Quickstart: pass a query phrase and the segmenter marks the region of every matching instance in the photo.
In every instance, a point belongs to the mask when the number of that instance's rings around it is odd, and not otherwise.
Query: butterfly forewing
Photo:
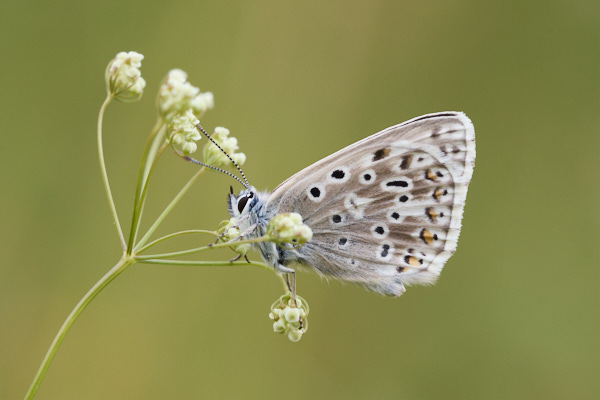
[[[387,129],[347,147],[299,172],[275,189],[266,206],[273,213],[298,212],[313,231],[313,239],[298,250],[291,251],[285,259],[308,265],[324,274],[361,284],[380,293],[397,296],[403,293],[405,284],[424,284],[433,283],[447,260],[455,250],[459,234],[467,187],[472,174],[475,155],[474,131],[471,122],[464,114],[451,112],[426,115]]]

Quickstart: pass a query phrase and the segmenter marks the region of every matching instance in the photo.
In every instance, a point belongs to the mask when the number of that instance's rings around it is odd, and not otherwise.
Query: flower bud
[[[228,129],[221,127],[216,127],[212,136],[211,136],[226,153],[240,166],[244,164],[247,156],[243,153],[238,153],[239,148],[237,139],[234,137],[229,137],[230,133]],[[216,146],[210,142],[206,142],[204,149],[204,162],[212,166],[219,167],[225,167],[231,165],[231,162],[227,156]]]
[[[304,332],[302,330],[298,329],[290,329],[288,332],[288,339],[293,342],[298,342],[301,338]]]
[[[284,333],[286,330],[285,320],[279,319],[273,323],[273,329],[275,333]]]
[[[296,246],[300,246],[312,239],[312,229],[303,223],[302,218],[299,213],[284,213],[277,215],[271,219],[267,227],[267,236],[273,241],[280,244],[288,243]]]
[[[221,235],[220,242],[226,243],[234,240],[238,238],[241,233],[237,225],[238,221],[237,218],[231,218],[230,220],[226,220],[221,222],[217,231]],[[235,252],[241,255],[241,256],[245,256],[252,246],[249,244],[238,244],[233,242],[230,248]]]
[[[141,73],[140,69],[142,60],[145,56],[133,51],[128,52],[121,52],[112,60],[108,64],[105,74],[105,79],[107,91],[113,95],[115,99],[125,102],[136,101],[140,99],[146,84],[145,80],[141,77]]]
[[[289,323],[294,323],[299,321],[300,319],[300,312],[298,308],[294,308],[288,307],[284,310],[284,314],[285,320]]]
[[[187,73],[179,69],[172,69],[167,75],[160,86],[157,101],[158,112],[165,121],[170,121],[175,115],[184,113],[189,109],[198,119],[206,111],[214,107],[214,98],[211,92],[201,93],[199,88],[192,85],[187,81]]]
[[[286,334],[289,340],[293,342],[299,341],[308,328],[308,321],[307,316],[309,312],[308,303],[298,295],[294,299],[289,291],[272,304],[269,318],[274,321],[273,326],[274,333],[279,333]]]
[[[187,110],[184,114],[174,116],[171,121],[168,127],[167,134],[172,144],[179,148],[186,156],[196,151],[197,147],[196,141],[200,140],[202,137],[194,125],[200,123],[191,110]]]

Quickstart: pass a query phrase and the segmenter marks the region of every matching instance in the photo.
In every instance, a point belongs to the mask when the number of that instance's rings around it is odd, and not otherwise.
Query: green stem
[[[62,325],[47,352],[25,397],[25,400],[33,399],[55,355],[68,332],[81,313],[88,305],[105,287],[128,267],[134,263],[133,259],[123,258],[98,281],[82,298],[71,312]]]
[[[261,237],[259,238],[244,240],[213,244],[187,250],[167,253],[149,255],[145,256],[135,256],[136,261],[141,261],[149,259],[166,258],[170,258],[180,256],[188,255],[212,249],[222,248],[229,247],[235,245],[251,244],[266,241],[269,239],[266,237]]]
[[[258,262],[236,261],[223,261],[219,262],[215,261],[197,261],[175,260],[153,259],[144,259],[137,262],[141,263],[150,264],[169,265],[192,266],[246,266],[250,265],[253,266],[257,266],[269,270],[273,270],[272,268],[263,263]]]
[[[159,118],[155,124],[146,142],[140,163],[134,201],[134,210],[138,210],[141,195],[147,179],[150,160],[151,156],[153,158],[156,152],[152,151],[158,138],[160,137],[159,132],[163,124],[161,119]],[[136,231],[132,230],[136,223],[136,214],[134,211],[132,218],[132,228],[130,232],[129,243],[128,248],[132,248],[132,244],[135,240],[134,235]]]
[[[189,234],[199,234],[197,233],[207,234],[215,236],[218,236],[218,233],[214,231],[202,230],[187,230],[173,233],[162,237],[157,239],[142,247],[136,253],[142,253],[149,248],[161,242],[172,238]]]
[[[145,158],[142,172],[145,180],[148,175],[151,162],[155,157],[159,147],[161,146],[161,143],[165,141],[166,131],[166,126],[164,121],[160,117],[157,121],[153,130],[154,137],[147,143],[149,146]]]
[[[162,119],[158,118],[148,137],[147,141],[145,145],[139,168],[137,185],[136,190],[136,201],[138,200],[142,190],[143,185],[145,182],[148,175],[149,165],[154,157],[155,156],[158,145],[156,144],[157,140],[161,139],[163,135],[159,133],[164,126]]]
[[[135,247],[132,253],[138,253],[138,250],[144,246],[150,237],[166,217],[184,195],[189,189],[198,177],[202,175],[206,171],[206,167],[202,167],[186,184],[169,204],[148,230],[144,236],[140,240]]]
[[[149,180],[152,173],[157,164],[161,154],[167,148],[167,143],[164,143],[153,157],[151,165],[145,178],[141,193],[138,198],[136,193],[136,199],[133,212],[132,223],[129,239],[128,249],[133,249],[137,235],[139,227],[148,190],[149,186]]]
[[[109,182],[103,153],[102,126],[104,113],[108,105],[113,98],[113,94],[108,94],[100,109],[99,114],[97,128],[97,139],[98,153],[102,178],[106,194],[110,209],[122,248],[125,253],[126,250],[126,244],[121,227],[118,217]]]

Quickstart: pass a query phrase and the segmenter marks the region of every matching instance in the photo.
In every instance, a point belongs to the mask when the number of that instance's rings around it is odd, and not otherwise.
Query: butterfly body
[[[296,266],[308,266],[324,275],[359,284],[384,295],[399,296],[405,291],[405,284],[433,284],[447,260],[456,250],[467,191],[474,167],[475,141],[473,125],[463,113],[445,112],[422,116],[384,130],[351,145],[321,160],[290,177],[269,194],[258,192],[252,187],[228,198],[231,216],[242,218],[246,227],[257,225],[250,237],[258,237],[264,234],[269,220],[277,214],[296,212],[313,231],[313,239],[300,248],[282,248],[271,242],[260,243],[256,246],[267,264],[284,273]]]

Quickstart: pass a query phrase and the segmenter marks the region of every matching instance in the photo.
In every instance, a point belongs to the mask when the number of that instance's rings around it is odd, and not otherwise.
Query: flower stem
[[[163,241],[180,236],[191,234],[198,234],[198,233],[211,235],[216,237],[220,235],[215,231],[203,230],[187,230],[173,233],[162,237],[155,240],[140,248],[136,253],[142,253],[149,248]]]
[[[149,238],[154,232],[170,212],[189,189],[198,177],[202,175],[206,171],[206,167],[202,167],[184,186],[175,197],[163,211],[146,233],[139,241],[132,252],[133,253],[137,253],[139,249],[145,245]]]
[[[151,149],[153,148],[160,131],[162,124],[161,119],[158,119],[148,137],[142,156],[139,167],[138,176],[134,201],[134,209],[138,208],[138,203],[140,200],[141,194],[147,178],[150,163],[151,163],[150,159]],[[153,156],[156,154],[152,154],[152,158]]]
[[[102,132],[102,126],[104,113],[108,105],[113,98],[113,94],[108,94],[100,109],[98,118],[97,131],[97,139],[98,153],[103,184],[104,184],[106,194],[110,209],[117,231],[123,252],[126,252],[126,244],[117,213],[109,182],[103,153]]]
[[[148,137],[140,163],[136,192],[136,202],[141,194],[142,188],[147,178],[150,165],[155,157],[160,141],[164,135],[163,136],[164,124],[162,119],[158,118]]]
[[[149,186],[149,182],[150,176],[158,162],[160,156],[167,146],[167,143],[164,143],[157,152],[156,154],[153,154],[153,159],[148,171],[144,176],[144,181],[141,187],[141,194],[136,193],[136,197],[133,212],[131,229],[129,239],[128,248],[129,250],[133,249],[137,235],[142,214]]]
[[[166,253],[147,255],[144,256],[140,255],[135,257],[135,261],[141,261],[149,259],[156,259],[169,258],[193,254],[208,250],[220,248],[224,248],[236,245],[250,244],[262,242],[267,241],[268,237],[265,236],[257,238],[242,240],[235,240],[230,242],[218,243],[191,249],[181,251]],[[147,245],[144,249],[148,247]]]
[[[200,266],[204,267],[206,266],[210,267],[241,266],[255,266],[260,267],[264,269],[273,271],[273,269],[265,264],[260,262],[250,261],[252,262],[242,261],[201,261],[175,260],[153,259],[144,259],[137,262],[141,263],[150,264],[167,265],[190,266]]]
[[[68,332],[81,313],[88,305],[105,287],[128,267],[135,262],[131,259],[124,257],[93,286],[83,297],[74,308],[61,326],[58,332],[48,350],[25,397],[25,400],[33,399],[55,355]]]

